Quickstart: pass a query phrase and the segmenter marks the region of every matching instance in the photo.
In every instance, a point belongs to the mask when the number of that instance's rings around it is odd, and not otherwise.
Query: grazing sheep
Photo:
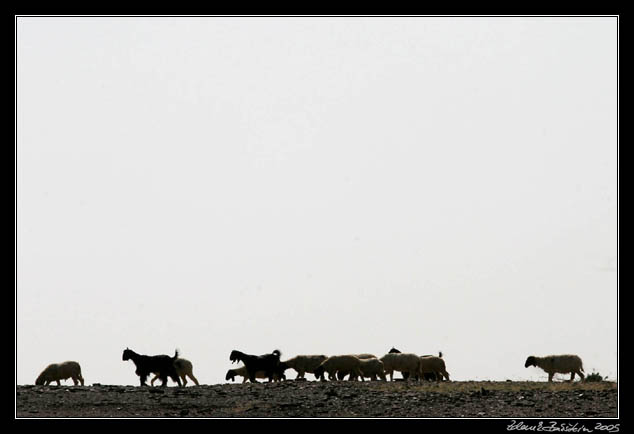
[[[354,356],[360,359],[370,359],[374,358],[378,359],[375,355],[368,353],[362,353],[360,354],[351,354]],[[338,380],[342,380],[346,377],[344,376],[351,374],[351,371],[339,370],[336,375]],[[353,378],[348,378],[351,379]]]
[[[230,355],[230,360],[234,363],[240,361],[245,365],[249,378],[250,382],[256,382],[256,373],[260,371],[264,371],[267,377],[271,382],[275,374],[282,378],[284,368],[280,364],[281,351],[275,350],[271,353],[258,356],[254,355],[246,354],[236,350],[233,350]]]
[[[181,382],[175,367],[174,362],[178,357],[178,350],[175,351],[175,355],[171,357],[167,355],[157,355],[153,356],[141,355],[127,348],[123,352],[122,360],[127,361],[131,359],[134,363],[136,367],[135,373],[140,377],[140,386],[146,386],[146,380],[149,374],[156,373],[161,380],[164,388],[167,384],[168,376],[180,386],[182,386]]]
[[[242,366],[242,367],[234,369],[229,369],[226,375],[226,381],[231,380],[233,383],[235,376],[239,376],[243,377],[243,383],[245,383],[249,377],[247,371],[246,366]],[[280,377],[276,372],[273,377],[272,381],[280,381],[286,379],[286,377],[283,373]],[[265,371],[257,371],[255,377],[263,379],[268,377]]]
[[[432,378],[436,379],[436,381],[441,381],[443,378],[447,381],[449,381],[449,375],[446,369],[444,360],[441,358],[442,354],[440,352],[440,357],[432,356],[420,356],[421,362],[420,376],[425,379]]]
[[[329,357],[322,355],[299,355],[283,362],[282,362],[286,368],[286,369],[291,368],[298,372],[296,379],[303,379],[306,372],[314,374],[314,370],[325,360]]]
[[[582,381],[584,378],[582,361],[580,357],[576,355],[550,355],[545,357],[529,356],[525,363],[525,367],[534,366],[541,368],[548,374],[548,381],[552,382],[555,373],[571,373],[570,381],[574,381],[575,374],[578,374],[581,378]]]
[[[61,363],[54,363],[47,366],[37,378],[35,382],[36,385],[48,385],[54,381],[56,381],[58,386],[61,385],[59,380],[65,380],[71,377],[75,386],[79,383],[83,386],[84,384],[84,380],[81,374],[81,368],[78,362],[72,361],[66,361]]]
[[[361,370],[361,359],[352,355],[342,355],[338,356],[332,356],[325,360],[315,369],[314,374],[315,376],[325,382],[324,372],[328,373],[329,380],[333,380],[337,379],[336,374],[339,371],[343,371],[353,373],[363,380],[363,374]]]
[[[200,385],[199,384],[198,380],[194,377],[193,372],[193,368],[192,364],[189,360],[181,358],[177,358],[174,362],[174,366],[178,375],[183,382],[183,386],[186,386],[188,376],[196,385]],[[154,383],[159,377],[158,373],[153,373],[155,374],[151,381],[152,387]]]
[[[403,373],[407,372],[409,377],[414,378],[419,374],[421,360],[418,355],[411,353],[388,353],[379,359],[383,362],[386,374],[390,374],[390,381],[394,381],[393,376],[393,371],[399,371]]]
[[[374,382],[377,378],[377,377],[384,381],[386,381],[385,371],[383,362],[376,358],[369,358],[365,359],[360,359],[361,365],[361,370],[365,378],[369,378]],[[350,373],[350,379],[357,379],[354,373]]]

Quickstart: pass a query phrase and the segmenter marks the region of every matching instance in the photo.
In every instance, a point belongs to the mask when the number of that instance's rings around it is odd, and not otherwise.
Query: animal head
[[[243,353],[239,352],[241,351],[233,350],[230,355],[230,359],[232,363],[239,362]]]
[[[235,370],[231,369],[227,371],[226,378],[225,378],[227,381],[230,380],[233,382],[236,375]]]
[[[42,372],[37,378],[35,382],[35,385],[43,385],[45,381],[44,375]]]
[[[389,350],[389,353],[400,353],[402,352],[397,349],[393,347]]]
[[[535,359],[535,357],[533,356],[529,356],[526,360],[525,364],[525,368],[529,367],[530,366],[536,366]]]
[[[122,360],[125,361],[130,360],[132,357],[133,351],[127,348],[123,351]]]

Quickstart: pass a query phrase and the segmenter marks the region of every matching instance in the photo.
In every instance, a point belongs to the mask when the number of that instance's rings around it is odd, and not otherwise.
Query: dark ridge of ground
[[[315,381],[287,381],[279,383],[259,383],[204,385],[181,388],[175,387],[147,387],[108,385],[76,386],[40,386],[24,385],[16,387],[16,418],[148,418],[179,417],[204,418],[463,418],[618,418],[618,390],[615,382],[582,383],[510,382],[427,382],[419,383],[371,381],[360,382],[350,381],[321,382]]]

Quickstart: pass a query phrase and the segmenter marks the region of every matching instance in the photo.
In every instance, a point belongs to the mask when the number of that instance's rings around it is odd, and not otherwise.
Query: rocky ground
[[[160,417],[223,418],[460,418],[612,418],[618,417],[617,384],[612,382],[585,383],[507,382],[426,382],[419,384],[402,382],[349,382],[286,381],[277,383],[203,385],[183,388],[173,387],[147,387],[108,385],[74,386],[41,386],[25,385],[16,387],[16,418],[23,418],[153,418]]]

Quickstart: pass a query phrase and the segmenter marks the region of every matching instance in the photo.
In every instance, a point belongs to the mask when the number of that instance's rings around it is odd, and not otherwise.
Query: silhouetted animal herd
[[[371,354],[355,354],[330,356],[320,355],[299,355],[285,361],[281,361],[281,353],[278,349],[267,354],[257,355],[247,354],[234,349],[230,354],[229,359],[232,363],[242,362],[243,366],[228,371],[224,379],[234,381],[236,376],[242,376],[244,381],[257,382],[258,378],[273,381],[282,381],[287,379],[285,371],[293,368],[297,373],[296,381],[305,380],[304,373],[312,373],[317,380],[326,381],[326,373],[331,381],[343,380],[347,375],[349,381],[369,379],[386,381],[388,374],[391,381],[395,381],[393,374],[396,371],[401,373],[403,381],[450,381],[441,352],[438,356],[429,355],[419,356],[412,353],[404,353],[393,347],[381,359]],[[141,385],[145,387],[149,375],[154,374],[151,386],[158,378],[165,388],[169,377],[180,386],[186,386],[188,377],[198,386],[199,382],[193,374],[192,362],[179,357],[178,349],[173,356],[165,355],[141,355],[126,347],[123,352],[122,361],[132,360]],[[582,361],[577,355],[528,356],[524,367],[536,366],[548,373],[548,381],[552,381],[555,373],[571,374],[570,381],[574,381],[576,374],[584,381]],[[36,380],[35,385],[48,385],[56,382],[60,386],[60,380],[72,378],[74,385],[84,384],[79,363],[72,361],[49,364]]]

